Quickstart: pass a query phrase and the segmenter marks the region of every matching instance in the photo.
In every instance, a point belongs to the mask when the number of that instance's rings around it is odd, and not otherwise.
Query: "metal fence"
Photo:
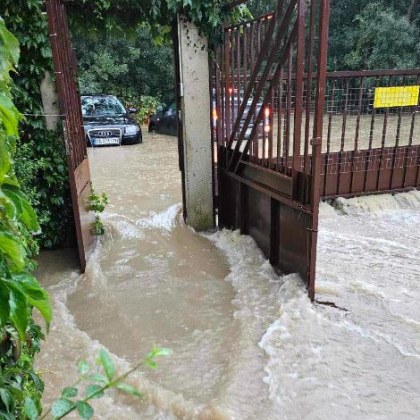
[[[323,169],[322,196],[348,196],[368,193],[401,190],[420,186],[419,171],[420,129],[418,91],[411,106],[405,103],[410,90],[416,89],[420,84],[420,70],[390,70],[386,71],[340,72],[327,74],[326,103],[324,119]],[[378,89],[391,88],[388,93],[391,97],[390,106],[375,106],[374,102],[378,95]]]
[[[378,88],[412,88],[420,85],[420,69],[408,70],[327,72],[322,122],[323,127],[321,196],[326,197],[359,195],[367,193],[403,190],[420,186],[420,130],[419,103],[408,106],[398,106],[399,98],[395,96],[392,107],[375,107],[375,93]],[[280,80],[276,89],[270,90],[270,97],[259,119],[257,114],[262,105],[261,100],[253,113],[250,126],[258,126],[252,136],[247,154],[251,163],[291,176],[293,167],[293,153],[299,157],[297,167],[302,173],[311,174],[312,146],[309,140],[313,134],[316,105],[316,74],[310,79],[306,73],[303,80],[302,107],[300,134],[303,138],[299,152],[294,147],[296,124],[296,75],[291,70],[278,75]],[[232,79],[234,87],[225,95],[229,98],[229,110],[221,109],[225,122],[215,137],[223,144],[232,134],[232,126],[240,106],[242,76],[236,75]],[[249,127],[244,137],[250,137],[251,131]],[[275,78],[271,73],[269,80]],[[213,118],[216,127],[218,121]],[[261,24],[259,28],[267,29]]]

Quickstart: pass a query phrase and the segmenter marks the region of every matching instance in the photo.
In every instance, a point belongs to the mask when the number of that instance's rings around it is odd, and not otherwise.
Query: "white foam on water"
[[[420,191],[414,190],[409,192],[394,194],[382,194],[360,197],[350,198],[352,199],[339,198],[335,200],[335,205],[341,210],[347,214],[353,214],[374,213],[379,214],[385,212],[393,212],[396,210],[415,210],[419,208],[420,204]]]
[[[420,408],[418,393],[420,382],[420,344],[418,329],[420,318],[419,300],[420,256],[418,245],[420,238],[420,197],[418,191],[405,194],[369,197],[338,201],[341,205],[334,207],[321,203],[317,274],[317,298],[321,301],[332,302],[342,309],[309,304],[297,280],[293,276],[287,278],[279,293],[281,315],[268,329],[260,344],[270,358],[266,368],[266,381],[270,388],[270,396],[277,403],[280,418],[331,419],[339,417],[347,419],[416,419]]]
[[[176,204],[171,206],[166,210],[156,213],[153,212],[149,217],[145,219],[141,219],[136,223],[138,227],[145,229],[149,229],[153,228],[155,229],[159,229],[163,231],[170,232],[176,225],[182,208],[181,204]]]
[[[419,193],[412,192],[395,196],[379,196],[346,200],[337,208],[321,203],[317,276],[317,298],[321,301],[334,302],[338,308],[310,303],[299,275],[278,276],[258,249],[253,240],[236,232],[224,231],[203,235],[225,254],[230,272],[225,279],[234,289],[233,315],[238,328],[230,338],[228,365],[223,371],[208,372],[220,376],[220,389],[214,399],[207,403],[200,403],[151,381],[138,372],[129,381],[147,395],[142,403],[116,393],[95,402],[98,418],[121,419],[334,419],[416,419],[420,408],[418,393],[420,382],[419,299],[420,257],[419,244],[420,204]],[[64,375],[72,383],[75,362],[78,357],[92,361],[102,345],[79,330],[66,305],[66,298],[85,282],[97,282],[104,287],[110,280],[102,270],[111,241],[123,237],[130,241],[147,240],[147,230],[156,229],[166,235],[179,225],[180,206],[176,205],[143,220],[132,222],[112,216],[104,221],[112,225],[109,236],[104,238],[89,263],[86,277],[71,273],[51,288],[55,309],[53,329],[40,359],[40,366],[58,366],[60,371],[52,375],[52,383],[61,385]],[[207,341],[209,331],[196,331],[195,336],[202,341],[206,354],[202,356],[216,357]],[[130,367],[130,362],[113,355],[121,372]],[[125,249],[119,258],[123,262],[137,255]],[[58,386],[52,387],[47,384],[46,399],[50,401]],[[182,363],[182,357],[173,359]]]

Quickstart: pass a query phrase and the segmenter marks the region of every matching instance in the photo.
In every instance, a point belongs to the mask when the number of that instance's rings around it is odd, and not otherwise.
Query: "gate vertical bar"
[[[314,123],[314,128],[312,144],[312,173],[311,196],[312,218],[312,226],[309,235],[309,253],[308,288],[310,300],[313,300],[315,296],[315,288],[316,266],[317,247],[320,197],[321,183],[321,176],[322,158],[321,154],[322,148],[323,121],[324,115],[325,94],[327,63],[328,41],[328,36],[330,9],[330,0],[320,0],[319,39],[318,66],[318,84],[316,102],[316,111]]]
[[[77,83],[77,64],[75,55],[72,48],[65,6],[62,0],[47,0],[46,5],[49,33],[55,72],[57,79],[57,87],[61,114],[64,115],[63,124],[64,134],[73,211],[74,216],[81,271],[85,271],[87,258],[91,252],[95,243],[95,238],[91,233],[91,225],[94,220],[94,215],[87,207],[88,196],[91,195],[89,162],[88,162],[80,99]]]

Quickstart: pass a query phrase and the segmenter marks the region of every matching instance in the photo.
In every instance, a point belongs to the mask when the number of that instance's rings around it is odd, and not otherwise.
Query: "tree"
[[[158,45],[154,42],[148,25],[143,24],[138,26],[134,38],[123,33],[109,34],[95,40],[78,36],[74,39],[79,63],[79,78],[82,93],[111,93],[124,98],[133,98],[145,95],[158,97],[162,100],[168,101],[174,97],[173,78],[172,49],[169,43]]]
[[[384,8],[382,4],[378,2],[369,4],[356,16],[352,30],[349,31],[350,50],[345,54],[343,62],[347,68],[355,70],[362,69],[366,70],[371,69],[393,69],[414,68],[418,66],[420,62],[419,33],[417,26],[410,22],[405,15],[400,15],[392,8]]]

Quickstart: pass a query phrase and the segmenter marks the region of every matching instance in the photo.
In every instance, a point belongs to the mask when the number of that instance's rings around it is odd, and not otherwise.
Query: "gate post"
[[[197,27],[193,24],[185,20],[182,16],[178,16],[178,22],[177,29],[178,33],[179,85],[177,89],[179,97],[181,120],[180,126],[182,131],[179,135],[183,143],[183,166],[183,174],[184,214],[186,223],[198,231],[206,230],[214,226],[213,201],[213,167],[211,143],[209,74],[209,61],[207,45],[207,40],[200,36]]]

